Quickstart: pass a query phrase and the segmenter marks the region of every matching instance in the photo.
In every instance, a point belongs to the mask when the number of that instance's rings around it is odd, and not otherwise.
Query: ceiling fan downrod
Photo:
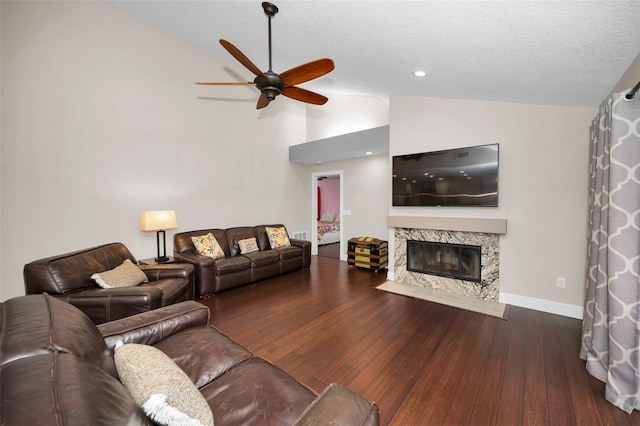
[[[269,2],[262,2],[262,6],[265,13],[268,17],[268,40],[269,62],[269,67],[268,71],[272,72],[272,48],[271,25],[271,21],[274,16],[278,13],[279,9],[273,4]]]

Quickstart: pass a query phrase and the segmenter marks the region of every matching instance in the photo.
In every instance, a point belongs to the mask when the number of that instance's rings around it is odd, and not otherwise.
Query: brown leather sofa
[[[174,256],[176,260],[188,262],[195,266],[195,298],[206,298],[222,290],[236,287],[290,272],[309,268],[311,260],[311,242],[303,240],[289,238],[292,246],[271,249],[265,227],[279,228],[285,226],[281,224],[266,225],[235,227],[224,229],[207,229],[178,233],[174,234]],[[191,238],[212,233],[224,251],[225,257],[215,260],[211,257],[199,255]],[[255,237],[260,251],[243,255],[241,254],[238,241]]]
[[[163,352],[187,374],[211,408],[215,426],[236,425],[312,425],[329,424],[352,425],[376,425],[380,423],[377,406],[359,394],[339,385],[331,384],[319,395],[264,359],[258,358],[210,325],[208,307],[194,301],[187,301],[96,326],[77,308],[56,298],[42,294],[17,297],[0,304],[0,345],[1,423],[8,425],[149,425],[153,424],[120,381],[113,355],[116,342],[151,345]]]
[[[137,260],[123,243],[111,243],[34,261],[24,265],[23,274],[26,295],[45,293],[62,299],[76,306],[89,316],[94,323],[99,324],[183,301],[194,299],[194,275],[193,266],[186,264],[154,265],[139,265],[140,269],[147,275],[148,282],[133,287],[113,288],[102,288],[91,278],[92,274],[110,270],[122,264],[126,258],[137,265]]]

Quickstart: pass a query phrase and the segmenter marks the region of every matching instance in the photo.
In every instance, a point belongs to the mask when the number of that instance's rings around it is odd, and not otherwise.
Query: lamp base
[[[157,257],[153,259],[158,263],[166,263],[170,261],[171,259],[170,257],[164,256],[160,256],[162,257]]]

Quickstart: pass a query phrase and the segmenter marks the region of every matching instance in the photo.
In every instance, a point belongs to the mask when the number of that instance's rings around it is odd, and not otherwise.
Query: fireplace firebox
[[[407,240],[407,270],[410,271],[481,283],[481,246],[425,241]]]

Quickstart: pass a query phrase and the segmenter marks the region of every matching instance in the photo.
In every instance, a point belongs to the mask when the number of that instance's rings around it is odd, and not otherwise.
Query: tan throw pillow
[[[282,247],[287,247],[291,246],[291,244],[286,231],[284,227],[273,228],[269,227],[265,227],[266,232],[270,243],[271,248],[274,249]]]
[[[240,240],[238,243],[241,253],[241,254],[245,254],[257,251],[259,251],[256,238],[250,238],[248,239]]]
[[[207,234],[202,236],[192,237],[192,240],[197,251],[200,255],[212,257],[213,259],[217,259],[225,257],[225,254],[222,248],[212,233]]]
[[[111,270],[93,274],[91,277],[101,288],[108,288],[131,287],[148,281],[146,274],[136,265],[127,258],[121,265]]]
[[[183,370],[161,351],[153,346],[138,344],[121,344],[116,346],[114,358],[120,379],[136,402],[155,423],[163,425],[202,425],[213,426],[214,421],[212,412],[206,400]]]

